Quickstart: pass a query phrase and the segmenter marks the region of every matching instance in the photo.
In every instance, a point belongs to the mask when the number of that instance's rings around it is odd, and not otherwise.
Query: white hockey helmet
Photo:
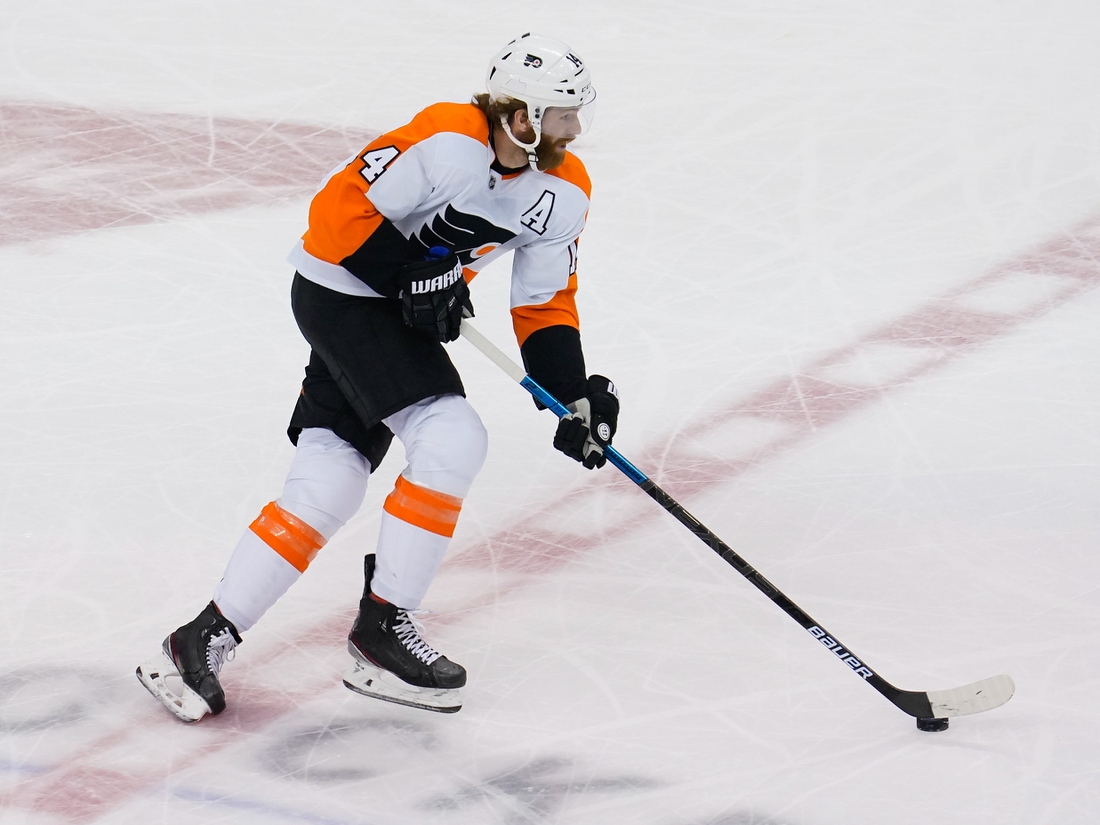
[[[553,128],[546,120],[547,109],[570,109],[570,137],[575,137],[589,130],[592,118],[592,103],[596,96],[586,64],[564,42],[548,37],[527,33],[512,41],[493,57],[488,68],[486,83],[490,99],[500,101],[511,98],[526,103],[529,120],[536,131],[533,144],[526,144],[518,140],[504,122],[506,132],[515,143],[530,152],[538,143],[545,126]]]

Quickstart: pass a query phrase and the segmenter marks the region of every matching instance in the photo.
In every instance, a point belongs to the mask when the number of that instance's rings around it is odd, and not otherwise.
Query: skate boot
[[[139,680],[168,710],[185,722],[197,721],[207,714],[217,715],[225,709],[225,697],[217,676],[241,640],[233,624],[225,620],[212,600],[193,621],[180,627],[164,640],[160,655],[138,667],[136,672]]]
[[[371,598],[371,585],[375,564],[374,554],[365,557],[365,572],[366,584],[358,615],[348,636],[348,649],[355,662],[344,678],[345,686],[358,693],[396,703],[438,712],[453,713],[461,708],[460,688],[466,684],[466,670],[441,655],[423,640],[411,611]]]

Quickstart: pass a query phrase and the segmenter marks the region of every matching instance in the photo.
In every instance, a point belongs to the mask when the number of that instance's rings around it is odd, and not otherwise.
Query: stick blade
[[[1015,688],[1013,680],[1008,675],[998,675],[956,688],[940,691],[929,691],[927,695],[935,717],[942,718],[967,715],[987,711],[1003,705],[1013,696]]]

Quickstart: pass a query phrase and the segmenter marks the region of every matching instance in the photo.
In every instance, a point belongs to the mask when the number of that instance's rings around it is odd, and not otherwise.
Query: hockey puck
[[[916,718],[916,725],[918,730],[926,732],[940,732],[948,729],[949,725],[949,718]]]

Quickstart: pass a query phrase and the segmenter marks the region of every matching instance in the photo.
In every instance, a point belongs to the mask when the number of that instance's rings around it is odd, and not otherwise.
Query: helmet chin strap
[[[537,126],[532,125],[535,131],[535,135],[533,143],[529,144],[524,143],[513,134],[508,123],[508,119],[506,115],[502,115],[500,119],[501,124],[506,134],[511,141],[526,152],[530,168],[535,171],[539,171],[538,164],[537,148],[541,137],[541,132]]]

